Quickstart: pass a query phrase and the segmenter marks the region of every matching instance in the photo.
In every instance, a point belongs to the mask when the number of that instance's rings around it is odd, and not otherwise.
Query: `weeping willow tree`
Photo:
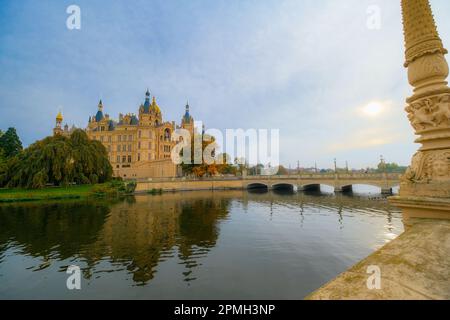
[[[58,136],[48,137],[42,140],[36,142],[20,153],[8,161],[6,169],[0,178],[0,182],[9,187],[41,188],[48,184],[59,185],[67,185],[71,183],[82,184],[89,184],[102,183],[111,179],[112,175],[112,168],[108,160],[107,151],[100,142],[89,140],[85,132],[81,130],[75,130],[70,137]]]

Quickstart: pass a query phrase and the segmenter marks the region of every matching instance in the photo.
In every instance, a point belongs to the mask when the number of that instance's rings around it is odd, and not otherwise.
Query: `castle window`
[[[133,139],[132,140],[132,135],[129,135],[128,137],[128,141],[132,141]]]
[[[108,136],[108,142],[111,142],[112,141],[112,137],[110,136]]]
[[[138,132],[138,137],[141,138],[141,131]]]
[[[127,141],[127,136],[125,135],[124,134],[123,139],[124,142]]]
[[[116,162],[119,163],[120,163],[120,156],[117,156]]]
[[[164,140],[166,141],[170,141],[171,137],[171,133],[169,129],[165,129],[164,134]]]
[[[104,142],[104,137],[102,135],[100,138],[101,143],[102,142]]]
[[[132,158],[130,154],[128,157],[128,163],[131,163],[132,162]]]
[[[127,159],[127,157],[125,156],[122,157],[122,162],[125,163],[126,163]]]
[[[140,153],[138,153],[138,161],[140,161]]]
[[[117,152],[120,152],[121,150],[121,145],[117,145]],[[119,162],[120,162],[120,161],[119,160]]]
[[[141,149],[141,142],[139,140],[138,145],[138,149]]]
[[[121,140],[122,136],[120,134],[118,137],[118,141],[121,142]]]
[[[132,145],[130,143],[128,146],[128,152],[129,152],[133,151],[130,149],[132,149]]]

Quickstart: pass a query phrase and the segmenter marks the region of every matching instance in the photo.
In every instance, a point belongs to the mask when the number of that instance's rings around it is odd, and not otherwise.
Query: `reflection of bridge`
[[[160,189],[166,191],[216,190],[241,189],[265,189],[269,190],[286,189],[296,191],[319,190],[321,185],[327,185],[333,188],[335,192],[351,192],[354,185],[365,185],[374,186],[380,188],[383,194],[391,194],[394,187],[399,185],[400,178],[400,174],[363,174],[350,173],[346,174],[309,174],[282,176],[250,176],[242,177],[221,177],[194,179],[182,178],[171,178],[139,180],[136,192],[143,192],[154,189]]]

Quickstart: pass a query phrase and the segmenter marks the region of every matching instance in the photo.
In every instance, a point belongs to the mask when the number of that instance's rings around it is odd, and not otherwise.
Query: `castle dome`
[[[159,107],[156,102],[156,98],[154,97],[153,97],[151,106],[150,110],[151,110],[157,113],[161,113],[161,111]]]
[[[61,122],[63,121],[63,117],[61,111],[59,111],[56,117],[56,121]]]

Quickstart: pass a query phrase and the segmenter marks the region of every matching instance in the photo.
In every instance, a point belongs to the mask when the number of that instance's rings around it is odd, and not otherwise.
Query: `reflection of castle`
[[[193,134],[194,126],[194,121],[190,113],[188,103],[180,126],[176,126],[175,122],[164,122],[161,111],[154,96],[150,102],[150,94],[147,89],[144,103],[139,106],[139,116],[133,114],[119,115],[119,121],[112,120],[108,114],[104,114],[102,101],[100,100],[97,113],[89,118],[89,122],[86,131],[90,138],[102,142],[108,152],[109,160],[113,168],[115,176],[130,178],[165,177],[173,177],[177,175],[177,167],[171,162],[171,152],[176,142],[172,141],[172,133],[178,128],[188,129]],[[68,124],[62,127],[63,117],[59,112],[56,118],[56,125],[53,131],[55,135],[70,135],[73,129],[69,129]]]
[[[110,261],[111,270],[124,269],[132,276],[133,283],[140,285],[146,284],[154,278],[159,262],[178,256],[181,272],[185,281],[195,280],[195,269],[216,243],[219,236],[218,224],[227,216],[230,199],[220,197],[205,200],[200,197],[186,199],[180,194],[169,194],[163,197],[135,197],[113,203],[104,201],[86,202],[72,202],[53,204],[28,203],[12,206],[0,206],[0,263],[6,250],[12,242],[20,245],[20,249],[27,255],[41,259],[43,265],[48,266],[55,260],[72,259],[77,256],[87,264],[83,268],[84,278],[90,278],[96,273],[104,272],[104,266],[96,268],[97,264],[104,260]],[[41,265],[35,265],[33,270],[38,271]]]

